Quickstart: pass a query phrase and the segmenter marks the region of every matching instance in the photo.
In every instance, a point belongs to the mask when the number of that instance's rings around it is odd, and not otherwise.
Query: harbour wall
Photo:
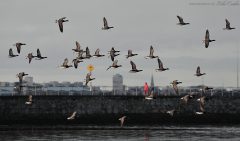
[[[75,124],[94,124],[115,123],[119,124],[119,117],[126,116],[130,117],[129,121],[125,122],[134,123],[161,123],[233,123],[240,123],[240,97],[216,97],[212,100],[205,102],[205,106],[204,108],[207,114],[201,115],[196,115],[195,112],[200,110],[200,103],[197,98],[188,100],[187,108],[184,108],[183,101],[178,97],[168,97],[162,96],[156,97],[152,100],[146,100],[144,96],[33,96],[34,103],[31,105],[27,105],[24,103],[28,100],[28,96],[2,96],[0,99],[0,125],[9,124],[66,124],[70,123]],[[77,116],[75,120],[69,121],[66,118],[71,116],[74,111],[77,111]],[[172,117],[166,112],[173,109],[180,111]]]

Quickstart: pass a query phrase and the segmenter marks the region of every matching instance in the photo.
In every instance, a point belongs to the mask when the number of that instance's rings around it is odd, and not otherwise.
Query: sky
[[[92,77],[96,79],[92,81],[92,85],[97,86],[112,86],[112,76],[120,73],[123,77],[123,84],[129,86],[141,86],[146,82],[150,83],[153,74],[155,86],[166,86],[175,79],[182,82],[181,86],[195,86],[203,83],[209,86],[222,86],[237,87],[237,48],[240,44],[239,38],[240,32],[240,18],[237,16],[240,11],[240,4],[239,0],[199,0],[195,1],[191,0],[180,1],[174,0],[170,1],[148,0],[123,0],[119,1],[105,0],[81,0],[83,1],[73,0],[70,1],[56,0],[49,1],[45,0],[38,1],[24,0],[2,0],[0,3],[1,26],[0,39],[0,82],[15,82],[19,80],[15,76],[17,73],[24,72],[33,77],[33,81],[37,83],[42,83],[52,81],[59,81],[82,82],[90,71],[86,68],[91,64],[94,68],[92,72]],[[76,48],[76,40],[80,43],[82,50],[88,46],[92,56],[99,47],[101,54],[106,56],[99,58],[92,58],[78,64],[78,68],[61,69],[57,67],[63,64],[65,58],[68,58],[68,64],[70,65],[77,55],[71,50]],[[122,67],[114,69],[105,70],[113,63],[106,53],[113,47],[120,51],[120,55],[115,58]],[[154,55],[159,57],[163,63],[163,68],[169,68],[169,70],[162,72],[155,72],[158,67],[157,59],[145,59],[149,54],[151,44],[154,50]],[[42,56],[49,57],[42,60],[32,60],[31,65],[25,57],[30,53],[36,55],[38,47],[40,49]],[[217,41],[211,43],[207,49],[202,41],[205,39],[205,33],[208,28],[211,38]],[[63,24],[63,33],[60,32],[58,25],[55,21],[65,16],[69,22]],[[128,73],[131,69],[130,61],[134,62],[137,68],[144,71],[137,73]],[[103,26],[103,17],[106,17],[109,26],[115,27],[109,30],[100,30]],[[185,22],[190,23],[189,25],[181,26],[177,25],[178,21],[177,15],[181,16]],[[15,46],[12,45],[18,42],[27,44],[21,48],[21,52],[19,55]],[[225,19],[227,19],[235,30],[227,31],[223,30],[226,25]],[[126,59],[125,56],[129,49],[139,55]],[[199,65],[201,69],[201,73],[206,73],[206,75],[199,77],[194,76]],[[10,47],[14,53],[20,56],[13,58],[7,58]]]

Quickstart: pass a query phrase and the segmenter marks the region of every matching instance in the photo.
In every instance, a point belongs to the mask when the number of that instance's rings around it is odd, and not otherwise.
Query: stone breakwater
[[[76,124],[74,123],[83,124],[99,124],[114,123],[119,124],[119,118],[125,115],[130,117],[130,121],[126,121],[126,123],[136,124],[145,123],[187,123],[240,123],[240,98],[234,97],[217,97],[205,103],[205,111],[210,113],[202,115],[197,115],[194,113],[200,109],[200,102],[197,101],[197,98],[189,100],[186,110],[183,105],[183,101],[178,97],[157,97],[152,100],[147,100],[142,96],[110,96],[106,97],[100,96],[33,96],[33,100],[36,101],[31,105],[27,105],[24,103],[28,100],[28,96],[8,96],[0,97],[0,125],[11,124]],[[78,117],[75,120],[69,121],[67,119],[76,109]],[[166,112],[173,109],[177,110],[181,113],[177,113],[172,117]]]

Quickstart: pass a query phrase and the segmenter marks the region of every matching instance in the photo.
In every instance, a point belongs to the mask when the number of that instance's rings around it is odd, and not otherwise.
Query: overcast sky
[[[165,86],[174,80],[178,80],[182,82],[181,86],[189,86],[202,84],[202,77],[195,77],[194,75],[198,66],[201,66],[201,72],[207,74],[203,76],[205,85],[214,86],[227,86],[236,87],[237,78],[237,47],[239,45],[240,32],[240,22],[239,15],[240,9],[239,0],[208,0],[204,1],[200,0],[196,1],[188,0],[184,1],[136,0],[128,0],[114,1],[110,0],[62,1],[58,0],[54,1],[44,0],[39,1],[25,0],[14,1],[2,0],[0,2],[1,23],[0,42],[0,82],[14,82],[19,80],[14,76],[20,72],[24,72],[33,77],[34,82],[40,83],[52,81],[57,81],[61,82],[66,81],[74,82],[78,81],[82,82],[89,72],[87,68],[91,63],[95,69],[92,72],[92,77],[97,78],[93,81],[93,85],[108,86],[112,86],[112,76],[118,73],[123,76],[123,84],[130,86],[141,86],[146,82],[151,83],[151,76],[153,73],[155,86]],[[94,54],[96,49],[100,48],[100,54],[104,54],[106,57],[98,58],[92,58],[80,63],[77,69],[73,68],[65,69],[55,68],[63,64],[65,57],[69,60],[68,64],[70,65],[72,61],[77,55],[73,53],[72,49],[76,48],[75,41],[80,43],[82,50],[88,46],[90,50],[90,54]],[[115,59],[122,68],[105,70],[113,63],[106,53],[113,47],[121,53]],[[154,55],[159,56],[163,63],[163,68],[169,68],[170,70],[163,72],[155,72],[158,67],[157,59],[144,59],[144,57],[149,55],[151,44],[154,49]],[[14,58],[7,58],[9,49],[12,48],[14,54],[18,54],[15,46],[12,45],[19,42],[28,44],[22,47],[19,56]],[[49,58],[41,60],[32,60],[30,65],[25,57],[29,53],[36,55],[38,47],[42,55]],[[63,17],[70,21],[64,24],[64,32],[61,33],[55,21]],[[207,49],[202,42],[205,38],[205,33],[208,28],[210,35],[210,39],[215,39],[215,42],[211,42]],[[131,69],[130,60],[134,62],[137,68],[144,71],[135,74],[129,73]],[[113,26],[113,29],[105,31],[100,29],[103,27],[103,17],[106,17],[109,26]],[[185,22],[189,22],[191,25],[181,26],[176,25],[178,22],[177,15],[181,16]],[[228,19],[232,26],[237,29],[229,31],[222,30],[226,27],[225,19]],[[132,53],[137,53],[137,56],[126,59],[128,49],[132,49]],[[208,3],[210,5],[196,5],[196,3]]]

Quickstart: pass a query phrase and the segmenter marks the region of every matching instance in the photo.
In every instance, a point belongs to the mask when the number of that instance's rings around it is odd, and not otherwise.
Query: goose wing
[[[18,84],[18,86],[16,86],[17,91],[18,89],[18,94],[22,93],[21,92],[21,88]]]
[[[29,102],[32,101],[32,95],[33,94],[29,93]]]
[[[9,51],[9,55],[12,56],[13,55],[12,48],[10,48]]]
[[[200,74],[200,67],[198,65],[196,72],[198,74]]]
[[[78,56],[78,58],[81,58],[83,53],[83,51],[81,49]]]
[[[37,57],[40,58],[41,58],[41,54],[39,49],[37,49]]]
[[[134,62],[130,61],[130,63],[132,66],[132,70],[136,70],[136,66]]]
[[[131,56],[132,54],[132,50],[128,50],[128,56]]]
[[[99,51],[101,50],[97,49],[95,53],[95,55],[99,55]]]
[[[205,40],[205,47],[207,48],[209,45],[209,40]]]
[[[196,88],[190,95],[191,96],[196,92]]]
[[[21,45],[20,43],[16,43],[17,50],[20,55]]]
[[[178,94],[178,89],[176,84],[174,83],[173,82],[173,87],[176,93]]]
[[[75,59],[74,62],[74,66],[77,70],[78,64],[78,59]]]
[[[68,61],[67,57],[64,61],[63,66],[67,66]]]
[[[116,62],[115,60],[112,66],[116,66],[118,61],[117,59]]]
[[[187,96],[184,96],[183,101],[184,99],[184,105],[186,109],[188,99],[189,97],[189,95],[185,95]]]
[[[158,57],[158,61],[159,69],[163,69],[163,65],[160,59]]]
[[[228,20],[226,18],[226,28],[230,28],[230,24]]]
[[[171,110],[169,114],[171,114],[169,115],[173,117],[173,114],[175,110]]]
[[[63,18],[62,18],[58,20],[58,23],[60,31],[63,32],[63,21],[62,23]]]
[[[73,112],[72,116],[69,118],[74,118],[76,115],[77,111],[76,111],[74,112]]]
[[[200,110],[203,111],[204,111],[204,98],[203,96],[200,100]]]
[[[32,57],[32,53],[29,53],[28,55],[29,61],[29,65],[31,63]]]
[[[103,18],[104,26],[106,29],[108,26],[106,18],[105,17]]]
[[[206,87],[205,86],[202,90],[202,96],[205,96],[206,91]]]
[[[150,92],[150,95],[147,97],[152,98],[153,98],[154,88],[152,88]]]
[[[81,47],[79,43],[76,41],[76,50],[80,51],[80,47]]]
[[[183,23],[183,21],[182,17],[178,16],[177,16],[179,20],[180,23]]]
[[[110,52],[111,60],[114,61],[114,52],[112,51]]]
[[[209,40],[209,32],[210,31],[206,30],[205,40]]]
[[[153,56],[153,52],[154,52],[152,45],[150,48],[150,55],[148,56]]]
[[[86,47],[86,56],[89,56],[90,54],[89,49],[90,48]]]

